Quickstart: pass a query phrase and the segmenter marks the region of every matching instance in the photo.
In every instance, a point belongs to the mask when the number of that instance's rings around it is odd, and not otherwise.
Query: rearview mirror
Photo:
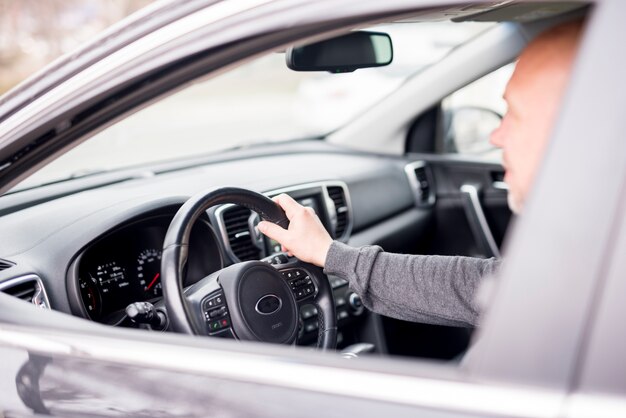
[[[388,34],[377,32],[357,31],[338,37],[299,47],[288,49],[286,55],[287,67],[295,71],[327,71],[333,73],[353,72],[357,69],[364,68],[385,66],[391,63],[393,58],[393,51],[391,39]]]

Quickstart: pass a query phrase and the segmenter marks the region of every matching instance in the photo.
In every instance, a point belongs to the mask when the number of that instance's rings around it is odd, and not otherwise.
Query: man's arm
[[[348,280],[352,289],[361,296],[364,304],[370,310],[388,316],[408,321],[457,326],[477,325],[480,314],[475,297],[482,278],[493,274],[500,264],[500,260],[459,257],[409,255],[386,253],[378,246],[368,246],[356,248],[335,241],[330,245],[325,262],[325,272]]]
[[[303,207],[289,196],[283,194],[274,199],[285,211],[290,223],[287,229],[265,221],[259,223],[258,228],[265,234],[281,243],[286,251],[302,260],[325,268],[326,274],[334,274],[350,281],[350,285],[361,297],[366,307],[375,312],[405,320],[435,324],[456,325],[477,325],[479,310],[474,298],[482,277],[493,274],[500,262],[494,259],[480,259],[476,258],[408,255],[386,253],[378,246],[355,248],[333,241],[321,222],[312,209]]]

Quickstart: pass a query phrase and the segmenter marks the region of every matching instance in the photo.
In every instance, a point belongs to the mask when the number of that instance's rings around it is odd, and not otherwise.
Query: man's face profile
[[[509,206],[513,212],[518,213],[522,210],[526,198],[530,189],[550,135],[569,76],[581,34],[582,22],[578,21],[560,25],[549,30],[531,42],[523,51],[504,93],[508,108],[499,128],[492,133],[491,140],[492,144],[503,149],[503,163],[505,170],[505,181],[509,187]]]

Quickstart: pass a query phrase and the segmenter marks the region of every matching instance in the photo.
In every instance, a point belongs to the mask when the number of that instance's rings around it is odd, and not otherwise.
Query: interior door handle
[[[495,181],[492,183],[492,187],[495,189],[508,191],[509,189],[509,188],[508,184],[503,181]]]
[[[504,178],[505,174],[503,170],[495,170],[490,173],[490,175],[492,182],[492,188],[496,189],[497,190],[502,190],[506,191],[510,190],[508,185],[504,180]]]
[[[465,212],[472,232],[479,247],[487,257],[500,257],[500,252],[485,216],[479,197],[479,187],[471,184],[464,184],[460,189],[462,195]]]

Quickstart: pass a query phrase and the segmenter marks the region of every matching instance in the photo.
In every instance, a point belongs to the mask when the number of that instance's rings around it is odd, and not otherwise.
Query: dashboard
[[[126,315],[126,307],[137,302],[149,302],[162,310],[161,259],[163,243],[170,222],[175,213],[157,215],[146,215],[115,228],[88,244],[77,256],[69,268],[67,278],[70,303],[74,313],[94,321],[113,326],[137,327]],[[242,261],[266,259],[271,261],[273,255],[281,252],[281,245],[259,233],[256,227],[260,219],[258,214],[244,207],[228,204],[212,208],[207,211],[205,219],[198,221],[192,230],[184,287],[189,286],[229,264]],[[352,213],[349,192],[346,184],[337,180],[304,184],[275,190],[265,193],[271,197],[286,192],[302,205],[313,209],[333,238],[347,242],[352,228]],[[360,298],[348,289],[346,280],[334,277],[330,279],[335,298],[338,321],[344,325],[357,319],[364,311]],[[315,343],[318,328],[316,308],[312,305],[301,308],[299,344]]]
[[[421,229],[430,220],[431,212],[428,208],[416,208],[413,188],[405,170],[407,160],[341,153],[324,142],[312,141],[271,146],[258,150],[235,151],[216,162],[204,161],[195,167],[187,162],[156,169],[153,176],[145,176],[145,170],[134,177],[125,173],[115,174],[120,180],[87,178],[0,198],[0,228],[8,239],[0,240],[0,258],[10,262],[10,267],[0,271],[0,289],[21,298],[23,283],[16,284],[19,278],[30,277],[29,290],[41,288],[47,307],[106,325],[137,327],[125,316],[125,309],[130,303],[148,301],[157,306],[162,300],[159,269],[162,244],[171,220],[182,204],[191,196],[203,190],[226,186],[241,187],[261,192],[270,197],[286,192],[302,204],[313,208],[334,238],[355,246],[380,242],[389,250],[400,249],[415,238],[404,231]],[[260,235],[255,225],[261,220],[247,208],[229,205],[210,208],[193,229],[184,286],[189,285],[222,268],[237,262],[271,257],[278,249],[277,244]],[[349,288],[346,281],[336,277],[329,277],[333,288],[339,327],[339,347],[362,340],[362,329],[369,316]],[[317,319],[313,306],[301,309],[301,344],[314,343],[317,333]],[[268,171],[267,167],[282,167]]]

